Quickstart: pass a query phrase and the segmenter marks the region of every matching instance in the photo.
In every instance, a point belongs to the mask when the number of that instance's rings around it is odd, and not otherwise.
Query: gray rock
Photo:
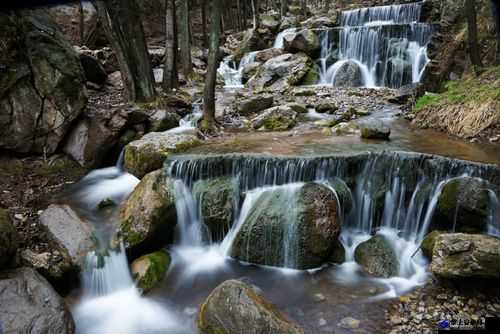
[[[279,28],[280,31],[283,31],[287,29],[298,27],[301,24],[295,16],[285,16],[281,18],[281,24]]]
[[[500,277],[500,239],[492,236],[456,233],[454,234],[442,234],[436,237],[432,255],[432,261],[430,265],[430,271],[438,277],[455,280],[472,279],[485,279],[498,280]]]
[[[2,50],[0,61],[4,68],[0,76],[0,126],[3,134],[0,139],[0,148],[25,153],[42,153],[51,154],[56,150],[74,121],[84,109],[87,102],[84,73],[77,55],[71,46],[64,38],[57,25],[50,20],[42,11],[27,10],[18,12],[0,12],[0,25],[5,28],[0,30],[0,40],[2,40]]]
[[[83,221],[68,205],[50,205],[40,216],[40,223],[47,229],[51,243],[53,243],[55,248],[60,252],[68,265],[66,270],[75,269],[80,269],[88,252],[95,250],[96,244],[92,226],[87,222]]]
[[[85,76],[86,80],[98,85],[102,85],[106,82],[107,78],[107,74],[100,62],[94,57],[84,53],[79,53],[79,57]]]
[[[0,208],[0,269],[7,265],[15,256],[18,247],[19,237],[15,228],[9,216],[8,210]]]
[[[262,113],[251,120],[252,127],[256,129],[268,131],[284,131],[288,130],[292,128],[296,125],[297,121],[297,113],[289,106],[285,105],[285,106],[272,107],[262,112]]]
[[[43,277],[34,270],[30,268],[20,268],[10,271],[5,271],[0,273],[0,325],[3,333],[32,333],[61,334],[72,334],[76,331],[71,314],[67,309],[63,300]]]
[[[333,102],[329,101],[323,101],[317,105],[315,109],[319,113],[333,114],[338,110],[338,106]]]
[[[339,68],[335,77],[333,81],[333,85],[337,87],[359,87],[363,85],[363,79],[361,70],[358,64],[352,61],[347,61]]]
[[[242,83],[244,84],[254,76],[258,71],[262,64],[259,62],[251,62],[251,63],[244,65],[242,71]]]
[[[288,34],[284,36],[284,51],[287,53],[293,53],[302,52],[306,54],[311,57],[315,58],[318,54],[320,50],[320,42],[318,37],[314,31],[306,29],[304,29],[297,32]]]
[[[391,132],[391,129],[380,122],[372,122],[364,124],[360,127],[361,132],[361,138],[368,139],[370,139],[389,140]]]
[[[256,62],[264,63],[271,59],[279,56],[283,54],[283,50],[280,48],[271,48],[256,52],[255,57]]]
[[[213,290],[203,305],[201,305],[197,323],[201,333],[209,334],[214,333],[226,334],[237,333],[257,334],[261,333],[292,334],[299,334],[304,332],[298,326],[289,321],[270,303],[257,293],[249,286],[242,282],[234,280],[230,280],[223,283]]]
[[[258,96],[256,97],[251,97],[247,99],[240,101],[237,109],[239,114],[243,116],[247,116],[249,115],[258,113],[266,109],[271,108],[274,102],[274,96]]]
[[[166,131],[179,126],[180,116],[174,112],[170,110],[164,109],[155,109],[148,112],[148,126],[147,128],[148,132],[161,132]]]
[[[341,222],[338,215],[338,202],[333,192],[325,186],[317,183],[308,183],[294,188],[284,187],[264,191],[258,198],[249,212],[232,245],[231,256],[237,259],[257,264],[276,266],[281,266],[298,269],[305,269],[316,268],[329,261],[333,251],[334,243],[338,236],[340,231]]]
[[[329,28],[335,27],[336,26],[336,22],[330,18],[328,17],[320,16],[322,17],[312,17],[301,23],[303,27],[310,29]]]
[[[366,272],[374,276],[388,278],[397,275],[399,271],[399,262],[393,249],[385,237],[381,235],[377,235],[358,245],[355,251],[355,260]]]

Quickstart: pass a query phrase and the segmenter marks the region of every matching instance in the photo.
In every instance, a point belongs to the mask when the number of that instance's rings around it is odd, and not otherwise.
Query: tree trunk
[[[193,71],[191,57],[191,53],[189,33],[189,0],[180,0],[179,31],[180,51],[182,70],[184,75],[186,79],[189,79]]]
[[[281,0],[281,16],[283,17],[287,15],[288,9],[288,0]]]
[[[206,14],[208,5],[208,1],[206,0],[202,0],[201,6],[202,22],[203,43],[204,48],[208,48],[208,44],[207,27],[207,18]]]
[[[496,29],[496,52],[495,63],[496,65],[500,65],[500,1],[496,0],[492,0],[491,3],[492,3],[493,13],[493,17],[495,21]]]
[[[214,126],[215,120],[215,91],[217,71],[219,63],[218,54],[220,41],[221,13],[222,10],[221,5],[222,0],[213,0],[212,3],[211,28],[209,46],[209,53],[206,77],[205,79],[204,96],[204,121],[203,128],[209,130]]]
[[[176,16],[175,0],[166,0],[166,44],[164,69],[163,78],[163,82],[162,84],[165,91],[169,91],[173,89],[178,87],[177,58],[177,39]]]
[[[80,46],[83,46],[85,42],[85,33],[84,28],[85,30],[84,23],[84,10],[82,0],[80,0],[79,3],[78,7],[79,13],[79,38]]]
[[[127,98],[131,101],[148,101],[155,97],[154,79],[145,37],[139,14],[139,10],[134,0],[95,0],[96,9],[108,40],[115,52],[119,63],[122,78],[126,90]]]
[[[253,19],[253,28],[254,30],[258,29],[260,24],[259,7],[259,0],[251,0],[252,5]]]
[[[477,23],[476,10],[474,0],[465,0],[465,10],[467,18],[468,32],[468,49],[471,62],[475,69],[482,67],[482,64],[480,55],[480,51],[478,43]]]

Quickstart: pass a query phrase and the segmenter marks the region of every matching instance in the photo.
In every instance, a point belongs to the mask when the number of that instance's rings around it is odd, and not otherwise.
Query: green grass
[[[439,94],[426,94],[418,99],[414,108],[414,111],[417,112],[431,105],[435,104],[440,101],[441,97]]]

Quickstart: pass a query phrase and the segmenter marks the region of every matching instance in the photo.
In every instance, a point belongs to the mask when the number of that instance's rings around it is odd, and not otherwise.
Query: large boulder
[[[7,265],[15,256],[17,250],[19,239],[17,232],[10,218],[8,210],[0,208],[0,269]]]
[[[319,17],[315,16],[317,17],[312,17],[301,23],[303,27],[310,29],[311,29],[332,28],[336,26],[336,20],[333,19],[328,17],[322,16]]]
[[[163,251],[156,251],[156,252],[144,255],[132,262],[131,267],[131,272],[135,280],[137,286],[144,292],[148,292],[163,280],[168,270],[171,260],[169,255]]]
[[[130,143],[125,147],[124,156],[124,166],[127,171],[140,179],[147,173],[161,168],[165,159],[170,155],[175,153],[179,153],[194,146],[198,145],[200,141],[196,135],[191,133],[172,133],[167,131],[165,132],[156,132],[148,133],[139,140],[134,141]]]
[[[329,261],[334,248],[334,242],[339,235],[341,223],[337,198],[332,190],[325,186],[317,183],[308,183],[283,186],[266,190],[258,196],[249,212],[236,236],[231,249],[231,256],[237,259],[257,264],[303,269],[316,268]]]
[[[361,125],[360,130],[361,130],[360,134],[361,138],[366,139],[389,140],[391,133],[391,129],[382,122],[370,121],[372,122],[366,123]]]
[[[470,278],[500,280],[500,239],[492,236],[484,235],[476,235],[457,233],[455,234],[442,234],[437,237],[434,245],[430,267],[431,272],[435,275],[442,278],[458,280]]]
[[[267,15],[260,15],[260,27],[266,29],[268,29],[271,33],[275,34],[279,28],[281,23],[280,20],[279,15],[265,14]]]
[[[44,278],[34,270],[30,268],[19,268],[15,270],[0,272],[0,330],[4,333],[34,333],[57,334],[72,334],[76,331],[71,314],[66,307],[64,301]]]
[[[355,260],[366,272],[374,276],[387,278],[398,275],[399,269],[399,262],[394,250],[387,239],[381,235],[375,235],[375,236],[364,242],[358,245],[355,251]]]
[[[452,179],[445,184],[439,197],[432,223],[432,229],[453,230],[459,232],[474,233],[478,233],[486,231],[487,227],[490,203],[489,186],[487,182],[482,179],[464,176]]]
[[[292,128],[296,125],[297,121],[297,112],[293,110],[290,106],[286,105],[274,107],[267,109],[257,116],[251,120],[252,127],[259,130],[266,131],[284,131],[288,130]]]
[[[357,63],[352,61],[347,61],[340,65],[333,80],[332,84],[337,87],[358,87],[362,86],[364,82],[362,73],[361,69]]]
[[[252,29],[248,29],[244,34],[243,39],[239,45],[238,49],[234,53],[236,58],[240,59],[246,54],[250,52],[255,51],[266,49],[268,46],[264,39],[262,35],[259,31]]]
[[[318,37],[314,31],[308,29],[304,29],[297,32],[288,34],[284,36],[284,51],[287,53],[293,53],[302,52],[313,58],[317,56],[320,50],[320,42]]]
[[[163,244],[172,240],[177,218],[175,204],[174,181],[166,176],[164,170],[159,170],[148,174],[143,178],[126,201],[122,206],[120,212],[120,221],[113,242],[115,246],[122,242],[127,250],[136,247],[145,249],[148,248],[154,248],[155,243]]]
[[[207,227],[212,240],[219,241],[223,239],[231,227],[235,217],[235,208],[238,204],[239,192],[239,188],[237,182],[231,178],[227,177],[204,180],[200,180],[194,183],[192,192],[197,201],[200,205],[201,211],[201,215],[203,222]]]
[[[201,332],[205,334],[228,334],[237,333],[258,334],[262,333],[291,334],[300,334],[304,331],[293,323],[289,321],[270,303],[245,283],[235,280],[230,280],[224,282],[212,291],[205,302],[201,305],[197,321],[198,327]]]
[[[238,102],[237,110],[239,114],[243,116],[247,116],[253,114],[258,113],[266,109],[271,108],[274,102],[274,96],[257,96],[255,97],[251,97],[247,99]]]
[[[260,51],[255,52],[255,61],[257,62],[264,63],[269,60],[283,54],[283,50],[280,48],[271,48]]]
[[[257,91],[267,89],[271,91],[282,91],[292,86],[301,84],[312,76],[317,75],[312,59],[304,53],[290,54],[288,53],[271,59],[264,63],[255,76],[254,76],[248,81],[247,86],[252,89]]]
[[[67,205],[50,205],[40,216],[40,222],[48,232],[50,242],[56,250],[58,250],[62,257],[62,261],[57,265],[60,271],[52,271],[52,273],[58,273],[63,274],[71,270],[80,270],[84,264],[87,253],[96,249],[96,238],[92,226],[87,222],[83,220]]]
[[[77,55],[71,46],[64,38],[56,24],[40,11],[27,11],[0,13],[0,39],[2,43],[0,47],[0,114],[0,126],[2,133],[0,140],[0,148],[25,153],[41,153],[50,154],[54,152],[74,121],[84,109],[87,103],[84,74]]]

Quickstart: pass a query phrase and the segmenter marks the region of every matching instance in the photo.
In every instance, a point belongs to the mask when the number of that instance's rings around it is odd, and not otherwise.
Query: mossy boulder
[[[446,232],[435,230],[426,235],[425,237],[421,243],[420,247],[423,253],[428,259],[432,259],[433,250],[437,239],[439,235],[440,235]]]
[[[338,264],[344,263],[346,258],[346,252],[344,247],[338,238],[334,241],[334,245],[331,257],[330,258],[331,262]]]
[[[291,334],[300,334],[304,333],[302,329],[287,319],[281,314],[277,308],[246,284],[240,281],[234,280],[230,280],[224,282],[213,290],[204,303],[201,305],[197,320],[197,325],[201,333],[208,334],[228,334],[237,333],[258,334],[262,333]]]
[[[259,194],[251,194],[257,196],[254,203],[236,236],[231,248],[231,256],[237,259],[251,263],[300,269],[306,269],[317,268],[329,261],[333,251],[334,243],[340,233],[341,223],[339,216],[339,205],[334,192],[326,186],[318,183],[308,183],[304,184],[294,184],[267,189]]]
[[[246,54],[250,52],[255,51],[266,49],[268,46],[263,35],[259,30],[249,29],[244,34],[242,42],[239,45],[238,49],[234,51],[235,58],[239,60]]]
[[[148,133],[139,140],[134,141],[130,143],[125,147],[124,156],[124,166],[127,171],[139,178],[141,178],[148,173],[162,167],[163,163],[168,156],[175,153],[180,153],[201,143],[196,134],[186,133],[171,133],[167,131],[165,132],[156,132]]]
[[[273,106],[274,100],[274,96],[258,96],[254,97],[239,101],[237,108],[239,114],[243,116],[247,116],[249,115],[258,113]]]
[[[297,123],[297,114],[289,105],[284,105],[270,108],[264,111],[259,115],[255,117],[251,120],[252,128],[265,131],[285,131],[290,129],[294,127]]]
[[[9,215],[9,211],[5,209],[0,208],[0,269],[4,268],[7,264],[11,262],[16,253],[18,246],[19,238],[16,229],[12,223]]]
[[[231,227],[235,218],[235,209],[238,205],[239,193],[239,187],[236,181],[228,177],[223,177],[207,180],[200,180],[194,183],[192,193],[200,205],[201,209],[201,215],[203,222],[207,227],[212,241],[219,241],[223,239]]]
[[[485,279],[496,280],[500,279],[500,239],[492,236],[476,234],[472,234],[455,233],[453,234],[441,234],[436,238],[432,256],[432,261],[430,265],[430,271],[435,275],[441,278],[456,280],[471,279]]]
[[[445,184],[439,197],[433,219],[431,228],[444,230],[471,233],[478,233],[486,231],[487,227],[488,217],[490,210],[490,201],[489,186],[487,182],[479,178],[467,177],[465,176],[452,179]]]
[[[389,140],[391,133],[391,129],[383,124],[379,122],[372,122],[370,123],[361,125],[361,138],[365,139],[388,140]]]
[[[302,52],[315,59],[320,50],[320,41],[318,37],[314,31],[309,29],[304,29],[297,32],[291,33],[284,36],[284,51],[288,53],[293,53]]]
[[[298,114],[305,114],[309,111],[308,110],[306,106],[306,105],[299,103],[289,103],[285,105],[290,108]]]
[[[169,254],[163,251],[159,251],[142,256],[131,263],[131,271],[136,283],[137,287],[146,293],[156,286],[157,284],[163,280],[168,270],[171,260]]]
[[[354,200],[351,191],[345,181],[339,178],[335,178],[328,180],[327,184],[334,190],[337,196],[339,202],[340,208],[343,214],[348,214],[352,209]]]
[[[115,235],[113,239],[113,246],[117,246],[122,241],[126,249],[138,248],[145,249],[150,249],[157,245],[161,246],[167,242],[172,241],[177,218],[175,205],[174,184],[175,180],[168,178],[165,174],[164,170],[157,170],[146,175],[137,186],[123,205],[120,210],[120,221]]]
[[[355,260],[366,272],[374,276],[387,278],[398,275],[399,270],[399,262],[394,250],[387,239],[379,234],[358,245],[355,251]]]

